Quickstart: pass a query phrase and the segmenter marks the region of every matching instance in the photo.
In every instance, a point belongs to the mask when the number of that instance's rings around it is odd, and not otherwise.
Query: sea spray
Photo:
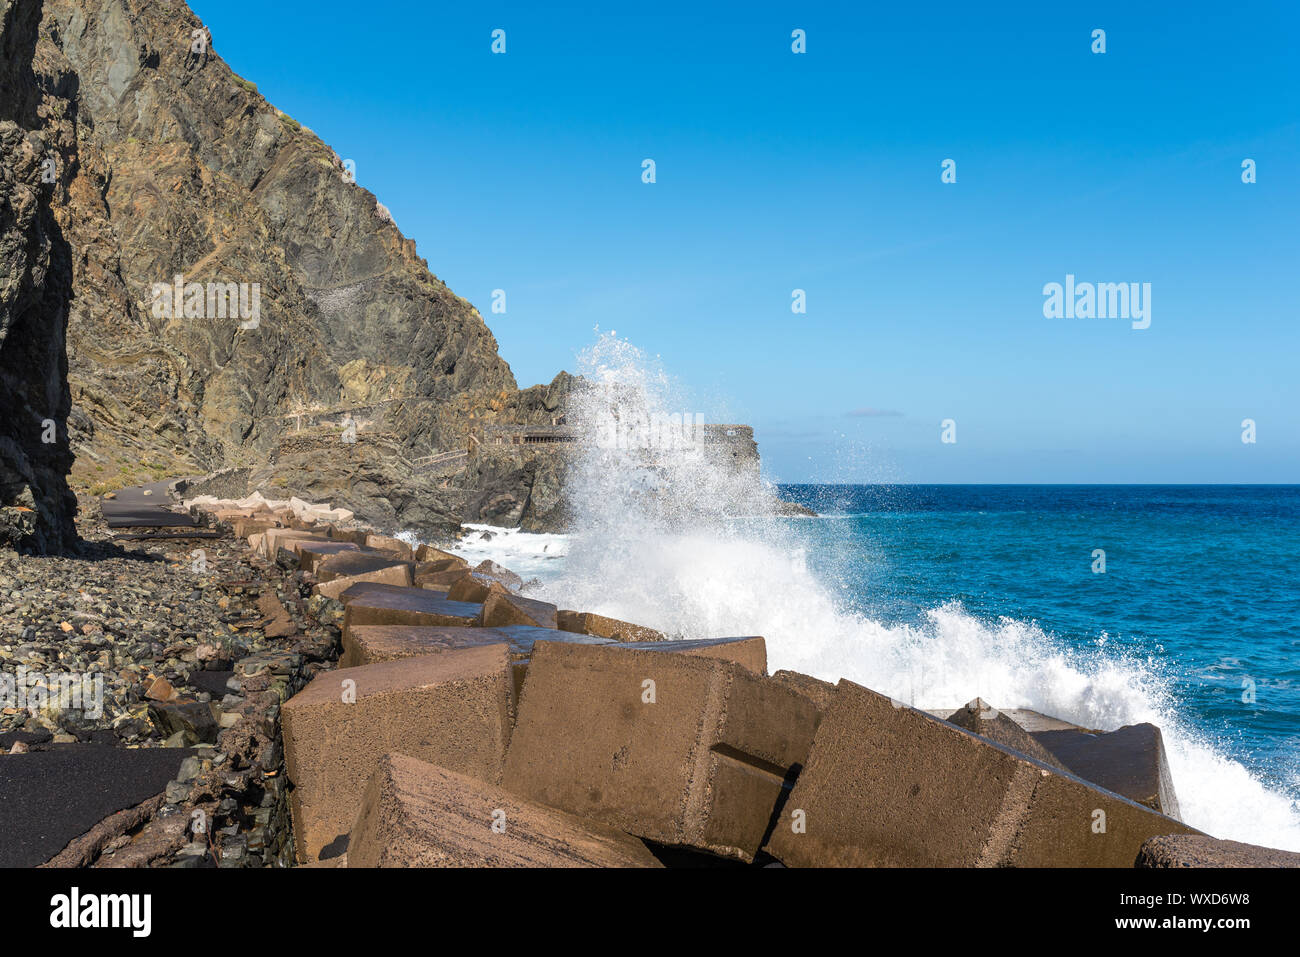
[[[810,522],[763,517],[772,500],[771,490],[740,482],[724,467],[699,455],[662,456],[651,464],[636,450],[601,449],[592,430],[613,405],[649,417],[683,405],[663,369],[625,342],[606,335],[583,355],[580,372],[599,387],[582,393],[569,420],[579,431],[579,448],[566,486],[575,526],[567,537],[498,530],[485,542],[480,528],[461,546],[468,556],[497,559],[542,583],[531,591],[564,607],[593,611],[644,624],[684,639],[754,634],[766,637],[770,670],[793,669],[833,681],[844,677],[918,707],[955,709],[977,695],[1004,707],[1026,707],[1092,728],[1107,730],[1147,720],[1161,727],[1184,820],[1216,836],[1300,851],[1300,815],[1290,797],[1268,787],[1181,715],[1167,661],[1125,654],[1101,634],[1088,646],[1072,647],[1029,620],[977,618],[956,600],[923,610],[910,623],[887,622],[869,611],[870,599],[854,592],[862,563],[876,560],[867,542],[811,535],[833,518]]]

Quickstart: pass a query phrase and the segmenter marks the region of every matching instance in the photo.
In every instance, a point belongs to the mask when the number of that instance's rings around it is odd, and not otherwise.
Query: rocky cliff
[[[226,466],[268,466],[258,480],[341,501],[377,524],[435,528],[473,517],[482,489],[464,487],[473,476],[437,481],[408,466],[421,455],[463,446],[472,421],[544,421],[559,383],[521,392],[479,313],[436,278],[373,195],[355,182],[340,158],[306,127],[273,107],[220,59],[219,43],[183,3],[164,0],[3,0],[6,19],[22,21],[21,36],[5,31],[7,82],[27,116],[5,118],[4,329],[19,345],[4,357],[32,381],[15,383],[15,405],[70,427],[74,485],[109,488],[146,477],[202,473]],[[332,417],[339,433],[354,408],[366,415],[353,450],[280,451],[302,412]],[[48,449],[6,467],[5,500],[19,496],[18,477],[45,467],[44,488],[67,463],[67,441],[60,452]],[[54,327],[67,322],[67,388],[32,400],[61,344]],[[51,152],[57,178],[35,203],[33,173]],[[39,339],[16,328],[27,313],[50,334]],[[38,341],[51,355],[30,356]]]
[[[31,0],[0,0],[0,544],[27,552],[62,551],[76,539],[72,523],[77,504],[64,479],[73,461],[66,428],[70,405],[65,348],[65,336],[72,279],[71,255],[61,221],[53,214],[50,198],[67,185],[67,167],[58,160],[68,154],[73,138],[67,76],[54,69],[38,77],[33,69],[41,11]]]

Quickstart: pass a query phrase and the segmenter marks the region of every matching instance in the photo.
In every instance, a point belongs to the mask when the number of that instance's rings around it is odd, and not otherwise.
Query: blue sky
[[[615,330],[664,362],[694,393],[692,410],[754,425],[767,477],[781,481],[1026,482],[1300,482],[1300,305],[1296,304],[1300,254],[1300,13],[1294,3],[1047,4],[639,4],[602,11],[571,5],[191,0],[221,56],[270,100],[357,164],[357,182],[376,193],[440,278],[481,310],[521,385],[548,381],[602,330]],[[1151,283],[1151,327],[1137,331],[1122,319],[1045,319],[1043,286],[1070,273],[1080,281]],[[506,290],[507,314],[491,314],[492,289]],[[791,313],[793,289],[806,289],[807,314]],[[1257,183],[1241,183],[1243,159],[1257,161]],[[491,32],[506,30],[506,54],[491,54]],[[941,421],[956,420],[956,444],[941,443]],[[793,29],[806,30],[807,53],[791,53]],[[1244,418],[1256,420],[1257,443],[1241,442]],[[1106,30],[1106,53],[1091,53],[1093,29]],[[642,159],[655,159],[657,182],[642,183]],[[941,162],[955,160],[957,182],[941,183]]]

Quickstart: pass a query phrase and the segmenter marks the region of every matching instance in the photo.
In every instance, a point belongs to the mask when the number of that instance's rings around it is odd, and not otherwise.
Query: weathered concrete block
[[[448,591],[453,584],[466,575],[464,569],[455,568],[435,571],[417,571],[414,580],[421,587],[435,588],[439,590]]]
[[[555,605],[507,593],[490,593],[483,604],[479,624],[483,627],[493,627],[513,625],[525,625],[555,629],[557,621],[557,610]]]
[[[478,624],[482,609],[481,605],[449,601],[443,594],[436,591],[418,588],[398,588],[382,584],[362,583],[345,590],[339,598],[345,603],[344,631],[355,625],[405,624],[410,625],[453,625],[470,626]]]
[[[343,552],[323,558],[313,569],[318,581],[324,582],[343,577],[351,577],[378,570],[398,566],[410,569],[411,565],[386,553],[358,549]],[[406,579],[412,578],[409,571]]]
[[[351,867],[657,867],[661,866],[641,841],[621,832],[516,797],[501,789],[399,753],[383,757],[367,786],[349,844],[348,856]]]
[[[1190,832],[1181,823],[947,723],[842,679],[817,731],[812,751],[768,844],[769,851],[788,866],[1130,866],[1143,841],[1157,834]]]
[[[759,848],[788,781],[805,759],[816,725],[816,709],[809,701],[741,666],[714,658],[629,648],[616,644],[596,646],[540,640],[535,644],[506,767],[503,786],[522,796],[660,843],[689,846],[749,861]]]
[[[366,539],[366,546],[375,549],[390,552],[407,561],[414,561],[414,552],[410,545],[406,542],[393,537],[374,534],[369,534]]]
[[[253,534],[264,533],[267,529],[275,527],[274,521],[257,518],[237,519],[232,524],[233,533],[238,538],[248,541]]]
[[[656,630],[608,617],[588,612],[562,610],[557,613],[557,625],[562,630],[610,638],[621,641],[639,642],[667,641],[666,636]]]
[[[468,563],[460,556],[437,548],[431,545],[423,543],[416,547],[415,557],[418,562],[444,560],[457,560],[468,567]]]
[[[528,626],[509,626],[501,628],[392,625],[388,626],[353,626],[343,636],[343,655],[340,660],[340,667],[351,667],[374,662],[442,652],[450,649],[496,643],[506,643],[511,659],[527,659],[538,640],[555,640],[558,634],[579,643],[613,644],[610,639],[581,635],[570,635],[550,629]]]
[[[326,559],[344,553],[355,553],[359,551],[358,546],[351,543],[330,541],[304,541],[300,540],[293,543],[292,550],[298,555],[301,567],[308,572],[315,572],[316,568]]]
[[[452,600],[478,603],[483,605],[489,595],[494,593],[507,594],[508,590],[499,581],[481,578],[473,573],[465,573],[449,586],[448,593],[448,598]]]
[[[319,594],[338,600],[344,593],[355,585],[366,583],[386,584],[397,587],[411,587],[410,566],[404,563],[400,563],[345,577],[334,577],[317,585],[315,591]]]
[[[449,627],[402,625],[366,625],[350,627],[343,636],[343,652],[339,662],[339,668],[351,668],[373,663],[438,653],[456,649],[494,644],[505,644],[513,652],[508,636],[498,629],[471,627]]]
[[[963,707],[951,713],[946,719],[951,723],[966,730],[990,739],[1008,748],[1062,771],[1070,770],[1050,752],[1012,720],[977,697]]]
[[[1135,862],[1137,868],[1300,868],[1300,853],[1213,838],[1206,835],[1191,834],[1160,835],[1149,839],[1142,846]]]
[[[820,713],[824,713],[829,707],[835,696],[835,684],[805,674],[788,670],[779,670],[773,674],[772,679],[782,684],[813,702]]]
[[[509,589],[517,589],[523,585],[523,580],[520,576],[508,569],[490,560],[485,560],[478,565],[473,567],[473,571],[481,577],[487,578],[499,581]]]
[[[1148,723],[1122,727],[1114,732],[1093,734],[1074,730],[1054,730],[1034,733],[1031,737],[1058,759],[1057,763],[1085,780],[1175,818],[1181,815],[1159,728]]]
[[[327,529],[328,536],[333,540],[348,541],[363,547],[366,545],[366,540],[369,535],[373,534],[373,530],[366,528],[342,528],[332,524]]]
[[[758,636],[744,637],[730,637],[714,639],[670,640],[641,642],[618,640],[618,647],[625,649],[686,654],[733,662],[741,665],[758,675],[765,675],[767,666],[765,640]]]
[[[282,713],[284,750],[292,790],[290,800],[299,859],[316,860],[324,848],[339,849],[354,821],[365,785],[384,753],[400,752],[491,783],[499,783],[504,751],[509,736],[510,684],[506,645],[497,644],[323,672],[284,705]]]
[[[322,533],[304,531],[287,527],[283,528],[270,528],[263,532],[260,545],[262,557],[272,559],[277,555],[280,548],[287,548],[292,549],[292,543],[296,541],[328,541]]]

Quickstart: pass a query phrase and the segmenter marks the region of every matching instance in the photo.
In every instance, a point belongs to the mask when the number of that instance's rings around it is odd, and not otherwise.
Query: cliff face
[[[436,493],[402,463],[426,453],[463,446],[470,420],[545,414],[545,387],[520,392],[481,315],[434,276],[373,195],[352,181],[339,157],[306,128],[279,112],[225,65],[205,28],[183,3],[155,0],[0,0],[6,19],[23,22],[21,37],[5,25],[7,84],[22,86],[28,125],[5,115],[4,275],[3,308],[7,362],[32,381],[16,382],[16,402],[70,426],[75,481],[94,486],[276,461],[293,412],[368,409],[359,443],[375,437],[368,466],[352,468],[329,448],[315,458],[287,460],[279,483],[305,494],[340,492],[366,517],[384,524],[441,525],[463,516],[471,490]],[[49,146],[23,134],[40,128],[57,130],[58,177],[42,203],[32,199],[33,173]],[[67,387],[35,401],[37,381],[50,388],[49,363],[60,347],[61,316],[67,316]],[[45,449],[27,468],[67,469],[67,443],[60,454]],[[51,355],[32,356],[38,338],[19,328],[28,314],[51,334],[38,339]],[[16,458],[3,477],[6,498],[16,496],[23,468]]]
[[[40,9],[28,0],[0,0],[0,545],[31,552],[54,552],[73,544],[76,502],[64,479],[73,461],[66,432],[70,401],[66,377],[65,333],[72,276],[69,248],[49,202],[53,193],[66,185],[67,171],[58,159],[68,153],[73,135],[63,94],[67,77],[55,71],[39,80],[32,70]]]

